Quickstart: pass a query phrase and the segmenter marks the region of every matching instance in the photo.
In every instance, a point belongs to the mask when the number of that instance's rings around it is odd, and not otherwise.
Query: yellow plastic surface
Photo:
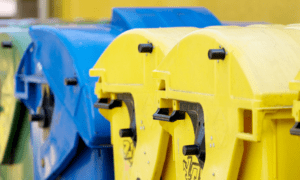
[[[292,23],[299,23],[300,14],[298,13],[300,6],[299,2],[296,0],[287,1],[283,0],[275,0],[245,1],[230,0],[224,1],[212,0],[208,1],[200,0],[154,0],[150,1],[130,0],[109,0],[105,1],[93,0],[77,1],[73,0],[54,0],[51,4],[51,13],[53,17],[61,18],[68,21],[81,20],[97,20],[105,18],[110,18],[111,14],[111,9],[115,7],[163,7],[170,6],[168,7],[181,6],[200,6],[208,8],[211,11],[222,21],[263,21],[273,23],[289,24]]]
[[[153,72],[153,76],[158,82],[165,81],[165,91],[157,91],[157,100],[168,99],[174,102],[181,101],[199,103],[203,106],[205,126],[206,158],[203,171],[200,173],[201,179],[259,179],[263,180],[272,179],[297,179],[300,175],[297,165],[300,159],[298,152],[300,148],[299,137],[290,135],[289,130],[294,124],[291,110],[293,102],[298,96],[298,92],[289,90],[289,81],[295,77],[299,70],[300,64],[299,40],[300,35],[299,30],[278,25],[273,26],[263,25],[257,25],[244,28],[238,27],[214,27],[202,29],[191,33],[179,42]],[[194,136],[188,133],[193,130],[191,125],[185,124],[189,119],[188,115],[185,120],[174,123],[166,122],[161,122],[162,127],[169,132],[173,132],[172,139],[174,150],[174,156],[179,158],[176,162],[176,172],[178,179],[191,179],[181,167],[185,165],[180,157],[187,161],[189,157],[182,157],[182,146],[192,144],[194,140],[187,137]],[[225,48],[227,57],[223,60],[209,60],[207,56],[209,49]],[[184,126],[185,131],[181,130]]]
[[[139,178],[143,180],[152,179],[160,179],[163,167],[168,165],[171,173],[162,175],[167,176],[171,179],[175,178],[174,169],[174,161],[169,159],[165,162],[168,145],[169,137],[168,133],[162,129],[158,121],[153,121],[152,116],[156,108],[155,90],[157,85],[152,77],[151,73],[166,55],[179,40],[189,33],[196,30],[196,28],[163,28],[159,29],[139,29],[126,32],[121,35],[113,41],[103,54],[90,72],[90,75],[100,77],[95,89],[98,98],[108,98],[115,99],[117,94],[122,93],[130,93],[134,100],[137,137],[137,142],[135,147],[131,138],[120,138],[118,130],[130,127],[130,120],[127,108],[123,101],[122,107],[109,110],[101,109],[100,112],[111,122],[112,140],[114,154],[115,174],[115,179],[135,179]],[[152,43],[154,47],[153,52],[148,54],[138,52],[138,45],[142,43]],[[167,151],[172,152],[170,148]],[[169,164],[173,162],[173,166]]]
[[[295,119],[296,122],[300,122],[300,98],[299,94],[300,90],[300,71],[299,71],[295,78],[289,83],[289,85],[290,89],[298,92],[298,96],[294,101],[293,105],[292,114]],[[293,25],[289,25],[287,28],[291,29],[295,29],[300,30],[300,24],[291,24]]]

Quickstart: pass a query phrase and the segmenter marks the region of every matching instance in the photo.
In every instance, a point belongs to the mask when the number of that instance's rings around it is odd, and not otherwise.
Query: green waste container
[[[1,45],[0,50],[0,137],[0,179],[26,180],[33,179],[33,167],[32,152],[30,142],[30,128],[28,118],[28,113],[26,107],[14,97],[14,75],[24,51],[28,46],[31,41],[27,28],[13,27],[6,27],[4,28],[0,28],[0,41]]]

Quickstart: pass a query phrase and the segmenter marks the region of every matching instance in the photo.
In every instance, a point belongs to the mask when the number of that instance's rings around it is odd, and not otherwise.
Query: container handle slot
[[[95,108],[106,109],[112,109],[117,107],[121,107],[122,106],[122,102],[121,100],[117,100],[117,99],[109,101],[109,99],[107,98],[100,98],[94,105]]]
[[[296,135],[300,136],[300,122],[296,122],[292,128],[290,130],[290,134],[292,135]]]
[[[172,111],[171,115],[169,115],[169,108],[158,108],[156,112],[153,115],[153,119],[156,120],[166,121],[171,122],[175,122],[177,120],[184,120],[185,118],[185,111],[176,110]]]

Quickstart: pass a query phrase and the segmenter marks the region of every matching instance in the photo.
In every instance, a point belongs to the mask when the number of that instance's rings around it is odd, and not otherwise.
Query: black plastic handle
[[[290,129],[290,133],[291,135],[295,135],[300,136],[300,122],[296,122],[292,128]]]
[[[126,137],[133,137],[134,135],[134,133],[132,129],[130,128],[128,129],[121,129],[119,130],[119,134],[121,138]]]
[[[219,59],[224,60],[225,58],[226,53],[224,48],[222,49],[210,49],[208,52],[208,56],[210,60],[217,60]]]
[[[185,111],[176,110],[171,113],[171,115],[169,115],[169,108],[158,108],[158,109],[155,113],[154,115],[153,113],[153,119],[156,120],[166,121],[171,122],[175,122],[177,120],[184,120],[185,118]]]
[[[206,153],[205,151],[201,150],[200,146],[198,145],[185,145],[187,146],[183,146],[182,151],[183,155],[186,156],[190,155],[194,155],[198,156],[199,159],[204,162],[205,161]]]
[[[31,117],[31,121],[41,121],[45,119],[45,115],[41,114],[32,114]]]
[[[94,105],[95,108],[106,109],[112,109],[116,107],[121,107],[122,105],[122,101],[120,100],[111,100],[110,103],[108,98],[102,98],[98,100]]]
[[[187,146],[183,146],[182,153],[183,151],[183,155],[187,156],[188,155],[198,155],[200,152],[200,146],[196,145],[185,145]]]
[[[78,82],[77,78],[73,77],[74,78],[65,78],[64,83],[66,86],[73,86],[78,84]]]
[[[141,53],[152,53],[153,49],[153,45],[150,43],[148,44],[139,44],[138,47],[138,51]]]
[[[12,48],[13,44],[12,45],[12,41],[2,41],[1,43],[1,47],[4,48]]]

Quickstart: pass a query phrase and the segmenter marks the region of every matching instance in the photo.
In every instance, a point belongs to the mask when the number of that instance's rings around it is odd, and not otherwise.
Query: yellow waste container
[[[186,116],[168,122],[161,118],[160,123],[172,136],[173,157],[175,155],[176,178],[181,179],[240,179],[297,179],[300,173],[296,164],[300,159],[298,152],[300,148],[299,138],[291,135],[289,131],[294,122],[291,112],[293,102],[298,96],[298,92],[289,90],[289,81],[295,77],[300,67],[299,55],[300,51],[299,40],[300,34],[298,30],[278,25],[254,25],[245,28],[237,27],[214,27],[202,29],[191,33],[178,43],[152,73],[157,82],[165,82],[165,90],[157,93],[158,101],[168,101],[173,103],[168,107],[174,113],[184,111]],[[166,108],[158,105],[158,109],[152,117],[159,120],[159,116],[163,116],[162,109]]]
[[[144,180],[149,179],[159,179],[163,168],[169,137],[166,131],[163,130],[158,121],[152,121],[152,114],[156,107],[155,91],[156,85],[151,73],[176,43],[187,34],[197,29],[195,28],[164,28],[160,29],[139,29],[126,32],[113,41],[103,54],[90,72],[90,75],[100,77],[95,89],[97,95],[99,99],[97,104],[100,109],[101,114],[111,122],[112,140],[114,154],[115,174],[116,179],[140,179]]]

